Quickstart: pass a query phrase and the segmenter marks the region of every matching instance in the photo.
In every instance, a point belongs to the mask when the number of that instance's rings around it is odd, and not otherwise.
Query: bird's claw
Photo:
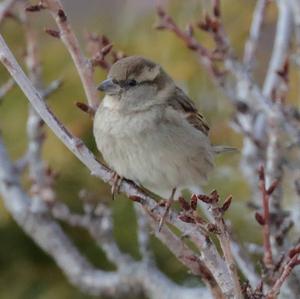
[[[162,216],[159,222],[158,231],[160,232],[163,225],[169,213],[171,207],[174,201],[175,191],[176,193],[176,189],[175,187],[172,191],[170,198],[167,200],[160,201],[158,204],[160,206],[164,206],[165,208],[164,214]]]
[[[160,206],[165,206],[165,210],[161,218],[160,219],[159,223],[158,230],[160,233],[162,226],[163,226],[168,215],[170,210],[171,205],[173,204],[173,200],[168,199],[170,200],[164,201],[163,205],[162,204],[162,203],[157,204]]]
[[[112,183],[111,191],[112,195],[112,199],[114,200],[116,195],[119,194],[120,190],[121,182],[122,184],[123,177],[119,176],[116,172],[114,172],[111,179]]]

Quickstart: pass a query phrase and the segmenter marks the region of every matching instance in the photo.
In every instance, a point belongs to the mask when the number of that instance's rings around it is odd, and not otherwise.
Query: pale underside
[[[154,106],[146,112],[144,110],[142,118],[138,117],[139,112],[131,113],[127,115],[121,114],[111,106],[110,99],[107,95],[98,110],[95,118],[94,133],[97,145],[102,154],[104,159],[109,166],[121,176],[132,180],[153,192],[165,198],[169,196],[173,188],[180,190],[188,188],[194,190],[198,188],[206,179],[209,172],[213,166],[213,159],[212,148],[207,136],[195,128],[187,121],[183,117],[180,113],[169,106]]]

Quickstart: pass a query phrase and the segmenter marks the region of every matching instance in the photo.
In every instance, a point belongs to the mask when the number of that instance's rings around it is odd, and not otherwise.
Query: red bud
[[[180,215],[179,218],[181,221],[188,223],[195,223],[195,221],[192,217],[185,215]]]
[[[264,224],[265,226],[265,219],[264,218],[260,213],[256,212],[255,214],[255,218],[258,223],[263,226]]]
[[[221,208],[222,211],[224,212],[228,210],[231,204],[232,200],[232,195],[231,195],[227,197],[224,202],[222,207]]]
[[[191,206],[189,204],[183,197],[179,197],[179,203],[182,209],[186,211],[190,210]]]
[[[60,38],[60,32],[56,30],[50,29],[45,29],[45,32],[51,36],[56,38]]]
[[[197,208],[197,203],[198,199],[196,194],[193,194],[191,198],[191,208],[195,211]]]

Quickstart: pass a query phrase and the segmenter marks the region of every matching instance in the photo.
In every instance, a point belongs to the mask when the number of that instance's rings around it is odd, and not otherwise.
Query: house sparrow
[[[94,134],[97,146],[109,166],[120,176],[131,180],[164,198],[169,198],[171,203],[182,189],[199,190],[198,186],[206,180],[209,173],[213,167],[214,153],[223,151],[223,147],[213,147],[208,137],[209,127],[203,116],[199,113],[194,104],[184,92],[177,86],[173,80],[163,69],[160,65],[139,56],[131,56],[119,60],[111,67],[106,80],[102,82],[98,88],[106,94],[95,115],[94,122]]]

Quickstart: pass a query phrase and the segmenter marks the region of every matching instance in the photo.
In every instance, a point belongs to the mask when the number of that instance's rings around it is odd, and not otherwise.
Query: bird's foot
[[[162,203],[165,208],[165,210],[159,222],[158,230],[160,233],[162,226],[163,226],[168,215],[171,207],[174,202],[174,198],[176,190],[176,188],[175,187],[172,191],[171,195],[169,199],[159,203],[158,205],[162,206]]]
[[[114,200],[116,195],[119,194],[120,190],[121,182],[122,184],[123,177],[119,176],[116,172],[114,172],[111,179],[112,183],[111,191],[112,195],[112,199]]]
[[[165,202],[165,210],[161,218],[160,219],[158,229],[159,233],[160,232],[162,227],[163,226],[168,215],[170,210],[171,205],[173,204],[173,200],[168,200],[166,201]]]

